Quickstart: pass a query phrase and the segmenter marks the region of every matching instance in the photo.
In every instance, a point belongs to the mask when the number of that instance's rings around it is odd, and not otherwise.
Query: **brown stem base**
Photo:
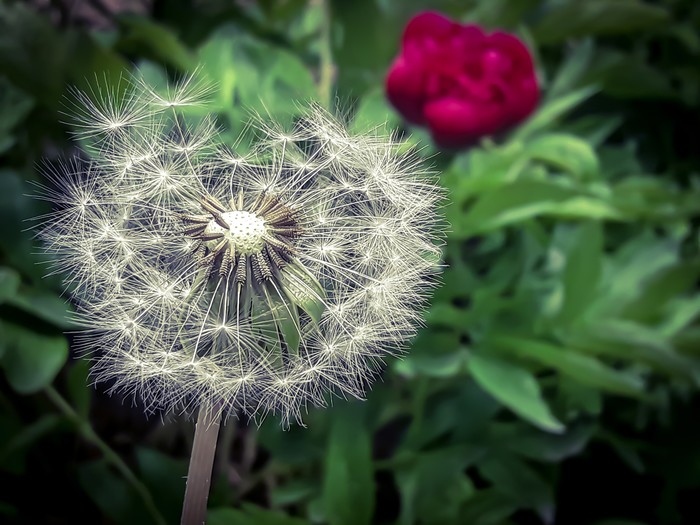
[[[195,429],[195,435],[190,460],[181,521],[181,525],[205,525],[206,517],[207,503],[210,487],[212,470],[220,424],[220,416],[215,407],[201,406]]]

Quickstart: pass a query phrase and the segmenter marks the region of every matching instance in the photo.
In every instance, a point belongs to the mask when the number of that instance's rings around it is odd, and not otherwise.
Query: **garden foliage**
[[[425,324],[403,359],[392,359],[365,401],[334,399],[331,408],[309,411],[306,428],[284,429],[271,417],[259,429],[231,419],[222,434],[208,521],[213,525],[525,524],[540,523],[623,525],[699,523],[700,416],[700,292],[700,161],[697,138],[700,113],[700,9],[692,0],[486,0],[421,2],[392,0],[231,2],[156,0],[149,14],[113,13],[102,1],[82,18],[59,2],[5,2],[0,5],[0,476],[0,521],[10,523],[144,523],[178,521],[192,425],[178,419],[149,419],[128,399],[109,398],[89,387],[88,362],[71,349],[70,305],[60,294],[60,275],[44,279],[46,256],[39,254],[30,219],[49,210],[31,197],[31,181],[42,182],[35,163],[73,154],[65,118],[67,86],[113,82],[134,65],[156,87],[193,70],[216,86],[208,111],[218,113],[223,141],[234,142],[254,111],[293,120],[298,101],[318,99],[319,70],[330,47],[337,100],[355,130],[396,126],[438,172],[448,197],[443,211],[449,224],[442,283],[432,297]],[[438,9],[454,19],[516,33],[533,52],[542,91],[538,109],[518,127],[459,152],[439,150],[425,130],[406,126],[384,97],[383,84],[407,19],[424,8]]]

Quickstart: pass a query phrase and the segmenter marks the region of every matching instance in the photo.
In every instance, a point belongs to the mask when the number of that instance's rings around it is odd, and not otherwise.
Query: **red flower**
[[[539,92],[531,55],[523,43],[515,36],[499,31],[487,34],[477,25],[462,25],[434,12],[426,12],[417,15],[408,22],[403,35],[401,52],[394,62],[385,81],[388,99],[408,121],[428,127],[436,143],[443,147],[458,148],[472,143],[481,136],[494,134],[513,126],[528,116],[538,104]]]

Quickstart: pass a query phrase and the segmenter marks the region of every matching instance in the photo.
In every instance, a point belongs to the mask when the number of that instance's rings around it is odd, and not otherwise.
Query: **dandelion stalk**
[[[202,406],[199,410],[199,414],[196,424],[194,442],[191,454],[182,514],[181,525],[201,525],[205,523],[207,503],[211,481],[212,472],[220,423],[220,413],[212,407]]]

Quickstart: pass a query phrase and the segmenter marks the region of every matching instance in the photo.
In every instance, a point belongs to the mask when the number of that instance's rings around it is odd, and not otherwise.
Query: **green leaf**
[[[535,160],[542,162],[569,173],[575,177],[582,180],[597,178],[599,174],[599,165],[597,156],[590,145],[585,141],[573,135],[558,133],[552,133],[537,137],[526,145],[525,153]]]
[[[458,523],[473,525],[502,525],[509,522],[506,520],[517,510],[518,504],[511,498],[494,488],[488,488],[490,489],[480,490],[461,508]]]
[[[581,414],[593,416],[598,416],[602,413],[603,405],[603,395],[601,391],[595,388],[583,384],[568,377],[562,377],[559,382],[559,392],[567,413],[573,416]]]
[[[599,152],[602,146],[609,138],[624,122],[624,118],[620,115],[601,114],[603,115],[587,115],[580,117],[573,121],[562,124],[561,129],[569,134],[574,135],[587,142],[588,145],[596,151],[596,162],[599,171],[604,172],[599,157]]]
[[[460,379],[457,388],[451,388],[432,394],[429,389],[430,383],[422,381],[413,385],[415,399],[412,404],[413,423],[405,435],[397,452],[421,450],[450,435],[455,442],[468,442],[477,441],[501,408],[501,404],[470,378]],[[455,413],[468,414],[468,417],[455,417]],[[417,412],[423,410],[422,419],[418,419]]]
[[[244,503],[242,509],[224,508],[215,508],[208,510],[206,525],[309,525],[309,522],[298,518],[291,517],[281,512],[262,508],[248,503]]]
[[[110,465],[104,459],[78,466],[78,478],[81,486],[103,514],[118,525],[130,525],[143,524],[153,521],[145,519],[148,514],[146,508],[136,490],[121,477],[113,471]]]
[[[504,493],[521,507],[535,509],[545,523],[551,523],[554,518],[555,507],[553,490],[551,486],[544,481],[541,476],[524,462],[512,455],[501,453],[497,456],[493,454],[478,465],[480,473],[493,484],[496,489]]]
[[[496,357],[482,353],[473,352],[470,356],[467,365],[475,380],[488,392],[499,401],[514,412],[541,429],[551,432],[562,432],[565,428],[563,424],[554,417],[543,398],[537,381],[532,374],[523,368]]]
[[[540,106],[533,116],[531,117],[515,130],[509,137],[509,141],[513,141],[524,140],[538,132],[548,129],[551,126],[567,113],[600,90],[595,86],[587,86],[547,102]]]
[[[519,180],[493,191],[483,194],[462,218],[460,228],[464,234],[469,235],[484,232],[524,220],[545,212],[550,207],[552,202],[561,202],[576,195],[575,191],[570,188],[544,181]]]
[[[476,23],[485,27],[497,27],[507,29],[522,29],[523,21],[528,16],[533,7],[538,5],[541,0],[490,0],[487,2],[467,2],[455,4],[449,1],[439,1],[434,3],[447,10],[450,7],[463,6],[456,13],[462,13],[467,8],[469,8],[461,18],[463,20],[468,20],[472,23]],[[422,5],[426,2],[419,2],[412,0],[414,4]],[[402,4],[406,3],[411,4],[411,2],[401,2]]]
[[[7,135],[18,124],[28,115],[34,105],[33,99],[17,88],[5,77],[0,77],[0,137]]]
[[[548,206],[544,206],[542,213],[562,219],[595,219],[617,221],[628,221],[632,218],[612,203],[601,199],[584,196],[575,197],[559,203],[552,203]]]
[[[13,84],[36,97],[37,101],[48,102],[52,105],[57,103],[66,80],[66,63],[70,54],[71,42],[67,35],[61,35],[46,16],[42,16],[28,5],[21,3],[9,5],[3,2],[0,6],[0,66],[8,75]],[[51,49],[52,53],[44,52]]]
[[[19,274],[11,268],[4,267],[0,267],[0,304],[13,297],[17,293],[21,280]]]
[[[398,115],[389,103],[383,89],[376,88],[363,96],[354,115],[350,129],[353,132],[358,133],[376,129],[383,129],[387,130],[394,129],[399,126],[400,122]]]
[[[671,78],[667,70],[661,69],[651,65],[642,57],[627,53],[607,49],[597,54],[594,60],[595,67],[592,67],[586,76],[586,81],[600,86],[603,92],[614,97],[636,99],[650,99],[663,98],[670,99],[678,97],[677,91],[673,86]],[[645,79],[641,83],[639,79]]]
[[[566,261],[562,279],[564,294],[564,301],[556,321],[563,323],[569,323],[581,318],[590,304],[597,296],[603,265],[603,237],[601,225],[592,221],[583,224],[572,232],[568,229],[565,233],[570,243],[570,247],[566,253]]]
[[[291,101],[307,101],[316,97],[316,87],[308,68],[301,61],[298,56],[283,49],[275,48],[267,48],[264,53],[274,57],[264,77],[266,82],[263,86],[265,95],[287,109],[291,109]]]
[[[44,270],[37,265],[38,257],[34,254],[35,250],[31,234],[26,231],[26,221],[38,215],[43,212],[38,200],[27,197],[30,190],[22,175],[15,171],[0,168],[0,222],[3,226],[3,232],[0,238],[0,248],[3,258],[3,264],[20,270],[23,275],[32,277],[40,281]]]
[[[63,417],[56,414],[47,414],[40,417],[35,421],[23,427],[20,432],[14,435],[0,450],[0,461],[6,469],[8,465],[8,458],[12,462],[17,462],[24,463],[25,456],[24,451],[30,447],[46,435],[55,431],[59,424],[66,420]]]
[[[333,0],[331,4],[334,24],[333,53],[334,62],[338,67],[338,86],[345,89],[350,96],[361,96],[369,86],[377,85],[386,71],[387,66],[395,54],[400,41],[401,24],[397,23],[396,14],[383,9],[382,3],[374,0],[355,0],[351,2],[340,0]]]
[[[592,35],[635,33],[650,29],[663,27],[669,20],[669,12],[662,7],[635,0],[588,0],[581,2],[574,0],[566,0],[562,2],[551,3],[550,8],[532,29],[536,40],[541,44],[553,44],[581,36]]]
[[[397,469],[395,473],[396,482],[401,494],[401,509],[399,519],[399,525],[407,525],[415,523],[457,523],[460,506],[473,495],[475,490],[469,477],[465,475],[464,470],[473,464],[484,453],[482,448],[469,445],[461,445],[430,452],[422,453],[410,464]]]
[[[646,363],[662,373],[670,374],[682,378],[691,378],[700,386],[700,364],[676,352],[667,337],[658,330],[629,320],[610,318],[592,319],[587,323],[567,332],[561,339],[570,347],[574,349],[597,355],[605,355],[634,363]]]
[[[269,311],[273,318],[274,322],[286,345],[288,350],[294,355],[298,354],[301,337],[301,329],[296,304],[288,302],[278,295],[276,289],[271,292],[265,287],[264,291]]]
[[[639,282],[638,295],[621,310],[621,316],[627,318],[649,323],[655,323],[661,318],[666,316],[673,306],[683,299],[687,298],[688,294],[695,290],[697,281],[700,276],[700,260],[694,259],[681,261],[680,258],[671,266],[659,268],[657,272]],[[669,252],[677,252],[678,247],[671,244],[667,244]],[[643,257],[647,255],[643,251],[639,256]]]
[[[511,423],[497,424],[493,423],[490,427],[490,432],[486,439],[495,446],[504,447],[514,454],[541,462],[552,463],[558,463],[570,457],[579,455],[589,443],[597,429],[595,425],[587,423],[574,423],[568,426],[567,431],[562,434],[545,433],[531,427],[526,427],[519,423]]]
[[[91,393],[91,389],[88,384],[88,380],[90,364],[87,358],[76,359],[67,372],[67,388],[71,403],[79,414],[86,420],[90,411]]]
[[[418,377],[422,376],[439,377],[449,377],[465,372],[466,352],[459,347],[459,333],[452,330],[439,330],[427,328],[420,331],[417,337],[413,340],[410,353],[400,359],[392,360],[392,368],[399,374],[405,377]]]
[[[107,47],[97,43],[87,31],[75,28],[61,29],[46,16],[25,2],[9,4],[4,2],[0,4],[0,68],[16,86],[32,96],[38,107],[58,111],[67,84],[86,85],[88,78],[106,71],[115,72],[125,71],[127,62]],[[42,134],[55,128],[56,116],[41,119]],[[53,114],[43,112],[44,117]]]
[[[638,375],[628,372],[616,370],[605,365],[600,361],[590,356],[581,354],[573,350],[540,341],[508,336],[492,336],[487,339],[489,344],[523,358],[529,359],[551,367],[583,384],[595,387],[608,392],[635,397],[644,397],[645,383]]]
[[[122,34],[115,47],[122,52],[131,53],[137,53],[142,56],[150,54],[160,62],[173,65],[182,71],[188,71],[196,65],[196,61],[192,52],[180,42],[176,34],[169,28],[151,19],[142,16],[131,14],[124,14],[119,16],[117,20],[120,26]]]
[[[570,52],[557,72],[556,76],[547,90],[546,94],[547,100],[553,100],[565,95],[569,92],[576,88],[584,74],[590,66],[593,55],[594,47],[594,41],[589,38],[577,43],[573,43]]]
[[[647,470],[641,455],[641,448],[644,446],[637,440],[623,437],[607,431],[600,431],[598,439],[611,447],[621,460],[633,471],[638,474],[643,474]]]
[[[465,237],[518,223],[537,216],[545,215],[563,218],[581,218],[623,220],[627,218],[621,211],[608,202],[594,195],[588,195],[584,189],[579,190],[555,181],[537,180],[518,180],[495,191],[489,192],[481,196],[465,215],[454,219],[460,221],[452,224],[455,232]]]
[[[441,417],[446,419],[462,410],[468,417],[459,418],[454,424],[454,439],[458,442],[473,442],[486,433],[488,428],[492,426],[494,418],[501,408],[501,404],[496,400],[474,381],[463,381],[459,386],[459,395],[451,396]],[[431,417],[427,416],[426,421],[431,422]]]
[[[251,81],[257,82],[258,74],[245,59],[236,56],[235,47],[238,36],[237,31],[229,25],[213,33],[210,37],[198,50],[198,60],[202,65],[202,73],[216,83],[217,87],[215,104],[225,110],[233,107],[236,96],[240,97],[239,90],[239,82],[246,82],[246,77],[241,75],[250,70]]]
[[[298,354],[301,340],[301,330],[295,305],[288,305],[289,309],[289,312],[285,309],[281,316],[277,317],[275,321],[283,337],[289,351],[293,354]]]
[[[467,353],[461,349],[456,350],[458,351],[433,355],[416,355],[410,354],[406,357],[394,363],[393,368],[398,374],[408,378],[413,378],[421,376],[429,377],[442,378],[454,377],[464,372],[467,359]]]
[[[304,266],[295,262],[284,267],[281,271],[283,280],[282,285],[283,290],[291,302],[307,313],[315,323],[319,323],[325,307],[325,290],[314,276],[306,270]]]
[[[296,504],[306,500],[318,492],[318,488],[317,483],[303,479],[297,479],[272,488],[270,495],[271,505],[274,507],[281,507]]]
[[[270,417],[265,419],[256,434],[256,438],[263,447],[278,461],[290,465],[299,466],[321,461],[325,452],[323,440],[310,429],[294,425],[285,431],[277,418]]]
[[[185,493],[187,470],[187,461],[172,458],[152,449],[138,447],[136,451],[136,459],[143,482],[149,490],[157,507],[161,512],[167,523],[177,523],[180,517],[181,503]]]
[[[605,290],[605,294],[600,294],[592,307],[596,317],[603,318],[621,315],[626,312],[633,315],[649,314],[648,308],[656,309],[670,299],[666,292],[673,289],[679,292],[688,284],[687,277],[693,275],[694,270],[689,273],[687,265],[678,265],[679,257],[679,241],[669,238],[658,238],[648,230],[621,246],[607,262],[601,289]]]
[[[334,409],[324,467],[323,500],[330,525],[369,525],[372,520],[375,494],[371,456],[371,446],[369,438],[369,431],[364,420],[364,406],[357,402],[350,402]]]
[[[21,293],[15,295],[7,300],[7,304],[19,309],[55,326],[61,329],[72,329],[77,326],[67,316],[70,310],[70,304],[53,292],[31,287],[21,287]]]
[[[473,148],[469,152],[457,156],[451,165],[442,175],[441,180],[450,190],[452,202],[461,203],[468,200],[475,194],[497,189],[517,179],[519,174],[527,164],[527,159],[522,157],[523,144],[517,140],[498,146],[492,146],[487,143],[480,148]],[[458,213],[463,212],[459,208]]]
[[[64,335],[46,334],[6,321],[0,321],[0,346],[5,348],[0,362],[10,385],[18,392],[24,394],[34,393],[49,385],[63,366],[68,358],[68,344]]]
[[[226,136],[235,141],[250,119],[251,113],[272,114],[278,122],[287,123],[300,113],[298,102],[313,99],[316,95],[315,85],[309,70],[298,56],[285,49],[251,37],[232,25],[225,25],[215,31],[199,49],[197,55],[201,68],[202,75],[212,81],[216,87],[214,102],[219,111],[227,116],[230,130]]]
[[[678,299],[669,303],[667,308],[668,316],[664,321],[659,330],[665,337],[675,337],[678,333],[687,328],[696,320],[700,317],[700,296],[697,295],[693,297],[685,299]]]
[[[445,327],[461,329],[466,328],[467,312],[448,303],[440,302],[432,305],[425,315],[426,321],[430,327]]]

